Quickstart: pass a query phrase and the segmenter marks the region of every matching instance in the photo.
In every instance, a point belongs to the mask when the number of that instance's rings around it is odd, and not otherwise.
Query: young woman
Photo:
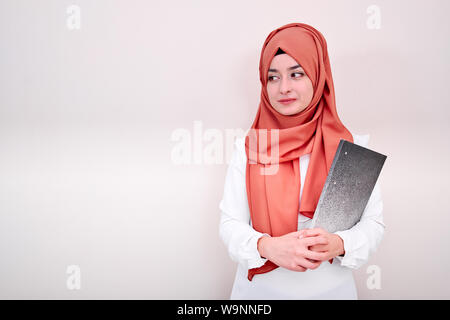
[[[228,168],[223,195],[221,202],[220,236],[227,248],[231,259],[239,263],[230,299],[356,299],[357,295],[352,270],[364,264],[377,247],[383,235],[384,227],[382,213],[383,208],[380,187],[376,184],[360,221],[350,229],[331,233],[319,228],[310,229],[311,221],[336,150],[341,138],[354,143],[367,147],[369,136],[354,135],[341,123],[336,110],[333,83],[326,43],[322,33],[307,24],[291,23],[272,31],[265,41],[262,49],[259,68],[262,87],[259,107],[253,124],[244,137],[236,139],[232,158]],[[278,156],[267,158],[274,150]],[[269,165],[277,169],[270,172]]]

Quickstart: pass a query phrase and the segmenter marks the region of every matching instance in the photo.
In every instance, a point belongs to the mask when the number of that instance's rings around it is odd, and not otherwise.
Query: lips
[[[282,99],[277,101],[283,104],[289,104],[297,100],[295,99]]]

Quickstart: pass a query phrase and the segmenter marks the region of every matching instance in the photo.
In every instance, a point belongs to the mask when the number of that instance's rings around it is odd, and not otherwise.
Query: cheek
[[[267,92],[270,100],[272,100],[276,99],[277,92],[277,88],[275,86],[268,84],[266,87]]]
[[[302,96],[312,96],[313,92],[312,84],[310,82],[306,81],[301,81],[303,82],[299,82],[296,89],[301,95]]]
[[[296,89],[298,93],[301,98],[302,102],[307,103],[312,99],[314,92],[312,84],[310,81],[303,81],[299,82],[296,88]]]

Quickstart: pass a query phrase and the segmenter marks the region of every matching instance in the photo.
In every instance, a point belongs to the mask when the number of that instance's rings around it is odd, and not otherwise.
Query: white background
[[[219,209],[229,152],[219,164],[174,164],[171,154],[176,142],[171,140],[172,133],[181,127],[194,134],[194,121],[200,121],[204,130],[248,129],[254,119],[259,102],[260,88],[258,68],[262,43],[272,30],[287,23],[302,22],[316,27],[327,39],[335,87],[338,115],[353,134],[370,134],[369,147],[389,156],[380,176],[387,230],[380,247],[367,264],[355,272],[359,297],[363,299],[424,298],[450,298],[450,249],[449,180],[450,96],[448,86],[449,58],[450,2],[444,1],[160,1],[32,1],[2,0],[0,7],[0,298],[63,299],[228,299],[236,269],[218,235]],[[370,290],[366,284],[369,265],[377,265],[381,273],[381,289]],[[81,269],[81,289],[69,291],[67,268],[75,264]],[[80,29],[68,29],[69,5],[80,7]],[[366,11],[372,4],[380,9],[380,29],[370,29],[366,24],[372,15]]]

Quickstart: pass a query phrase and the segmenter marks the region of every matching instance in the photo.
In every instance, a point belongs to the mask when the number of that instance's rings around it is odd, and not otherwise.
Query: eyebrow
[[[297,68],[301,68],[301,66],[297,64],[298,65],[293,66],[288,68],[287,70],[293,70]],[[267,71],[272,72],[278,72],[278,70],[276,69],[270,69]]]

